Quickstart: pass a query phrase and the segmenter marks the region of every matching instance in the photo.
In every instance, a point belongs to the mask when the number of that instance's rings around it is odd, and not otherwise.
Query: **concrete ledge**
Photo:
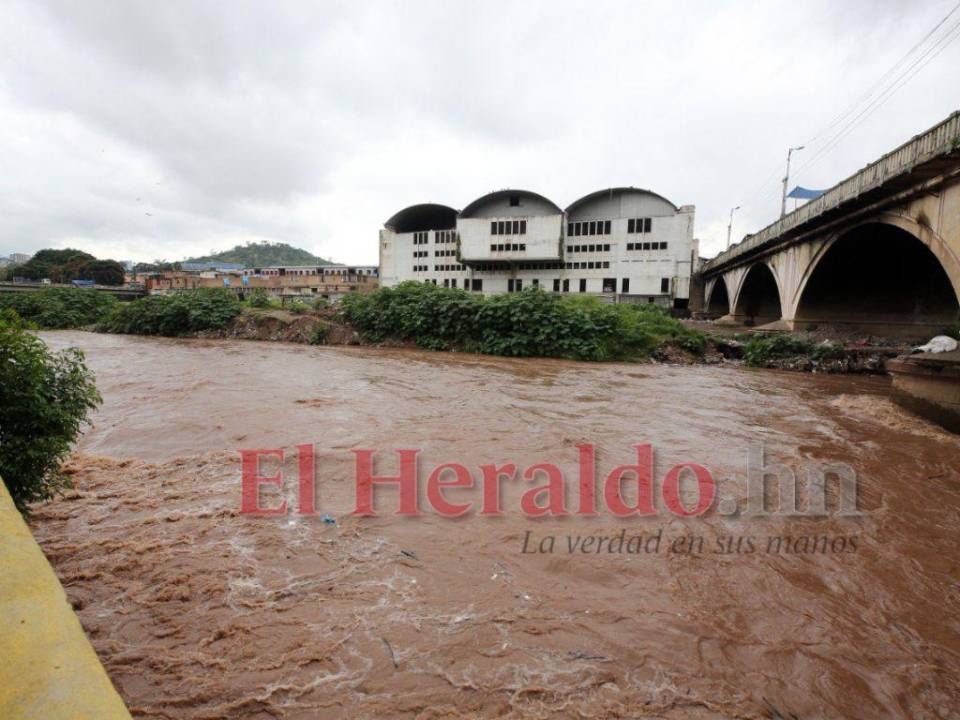
[[[16,508],[4,484],[0,481],[0,643],[0,718],[10,720],[130,720],[130,716],[89,642],[55,574]]]

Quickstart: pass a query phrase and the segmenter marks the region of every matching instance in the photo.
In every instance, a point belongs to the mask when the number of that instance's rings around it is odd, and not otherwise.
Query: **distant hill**
[[[238,245],[232,249],[210,255],[188,259],[182,262],[211,262],[240,263],[247,267],[260,267],[278,265],[316,265],[333,264],[333,262],[313,255],[305,250],[283,243],[262,242],[243,245]]]

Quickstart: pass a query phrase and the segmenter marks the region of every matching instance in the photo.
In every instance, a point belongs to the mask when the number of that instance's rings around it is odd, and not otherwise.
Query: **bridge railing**
[[[919,164],[956,149],[960,140],[960,112],[955,112],[944,121],[897,148],[825,192],[820,196],[754,234],[750,235],[703,265],[702,272],[726,263],[779,237],[788,231],[804,224],[825,212],[832,210],[866,192],[882,185],[893,177],[909,172]]]

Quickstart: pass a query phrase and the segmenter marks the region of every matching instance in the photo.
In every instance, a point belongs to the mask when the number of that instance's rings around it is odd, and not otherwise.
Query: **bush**
[[[373,292],[347,294],[340,303],[343,316],[369,340],[379,342],[389,338],[411,341],[426,349],[444,350],[456,347],[492,355],[558,357],[583,360],[629,359],[648,355],[663,343],[674,343],[690,352],[702,353],[707,342],[704,335],[685,326],[654,306],[604,304],[593,297],[562,297],[533,288],[517,293],[497,295],[487,298],[456,289],[441,288],[430,284],[407,282],[392,288],[381,288]]]
[[[291,303],[289,310],[291,312],[298,315],[306,313],[310,308],[307,304],[298,300]]]
[[[330,325],[325,323],[319,323],[315,328],[309,340],[310,344],[317,345],[326,344],[330,330]]]
[[[330,307],[330,303],[328,299],[321,296],[316,298],[313,302],[313,309],[318,311],[326,309]]]
[[[100,331],[130,334],[173,336],[223,328],[241,312],[241,305],[234,292],[219,289],[194,289],[168,295],[151,295],[128,303],[120,304],[97,326]]]
[[[85,366],[83,352],[73,348],[51,354],[44,342],[26,330],[26,324],[12,310],[0,310],[0,473],[17,507],[26,514],[28,503],[48,499],[70,484],[59,468],[87,419],[88,412],[100,403],[93,375]]]
[[[250,307],[263,309],[272,307],[274,305],[274,301],[268,292],[262,288],[255,288],[247,293],[245,302]]]
[[[81,327],[97,323],[119,304],[114,296],[96,290],[65,288],[45,288],[35,292],[10,292],[0,294],[0,309],[12,309],[21,317],[35,324],[41,328],[72,328]]]
[[[762,336],[755,336],[750,338],[744,346],[744,356],[747,365],[758,367],[766,366],[770,361],[780,358],[812,354],[815,349],[814,342],[808,338],[781,333]]]

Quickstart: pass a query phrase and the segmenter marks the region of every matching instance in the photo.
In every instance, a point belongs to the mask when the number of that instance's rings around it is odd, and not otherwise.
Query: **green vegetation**
[[[298,300],[294,300],[287,309],[293,313],[298,315],[306,313],[310,310],[310,306],[306,303],[302,301]]]
[[[744,358],[747,365],[758,367],[764,367],[773,360],[811,354],[815,346],[814,342],[808,338],[779,333],[767,335],[754,335],[749,338],[744,347]]]
[[[93,375],[85,366],[82,352],[73,348],[51,354],[44,342],[28,331],[28,325],[11,309],[0,310],[0,474],[18,508],[26,514],[28,503],[48,499],[70,484],[60,467],[87,418],[88,412],[100,403]]]
[[[75,328],[94,324],[100,321],[119,302],[111,295],[90,289],[56,288],[45,288],[35,292],[18,292],[0,293],[0,309],[12,309],[22,318],[42,328]]]
[[[261,242],[257,243],[252,242],[245,245],[237,245],[233,249],[201,257],[193,258],[183,261],[192,263],[205,262],[219,262],[240,263],[247,267],[260,267],[276,265],[312,265],[331,264],[331,262],[313,255],[307,251],[282,243]]]
[[[309,340],[310,344],[315,345],[321,345],[326,343],[330,330],[330,325],[326,323],[319,323],[315,328]]]
[[[91,280],[98,284],[118,286],[124,284],[124,267],[114,260],[99,260],[88,253],[69,248],[60,250],[48,249],[39,251],[28,261],[15,268],[15,275],[33,280],[40,280],[48,278],[55,283],[68,283],[74,280]]]
[[[152,295],[127,303],[119,303],[98,325],[98,331],[131,334],[178,336],[196,332],[223,328],[241,312],[241,304],[234,293],[221,289],[194,289],[168,295]]]
[[[375,342],[391,339],[411,341],[426,349],[446,350],[454,348],[494,355],[556,357],[585,360],[631,359],[648,356],[664,344],[673,344],[695,354],[703,353],[707,341],[703,334],[690,329],[652,305],[605,304],[594,298],[557,296],[536,289],[486,298],[459,290],[407,281],[393,288],[381,288],[373,292],[348,294],[341,302],[343,316],[368,339]]]
[[[266,309],[279,306],[279,304],[264,288],[255,288],[246,294],[244,302],[248,307],[260,309]]]
[[[775,361],[786,358],[807,357],[814,361],[842,358],[845,352],[842,344],[829,341],[817,344],[812,338],[802,335],[793,335],[785,333],[763,335],[752,335],[747,338],[744,347],[744,358],[747,365],[755,367],[766,367]]]
[[[313,309],[318,311],[326,309],[330,307],[330,303],[328,299],[321,296],[316,298],[313,302]]]
[[[159,272],[180,271],[182,268],[180,261],[173,262],[158,259],[151,263],[136,263],[133,268],[135,274]]]

